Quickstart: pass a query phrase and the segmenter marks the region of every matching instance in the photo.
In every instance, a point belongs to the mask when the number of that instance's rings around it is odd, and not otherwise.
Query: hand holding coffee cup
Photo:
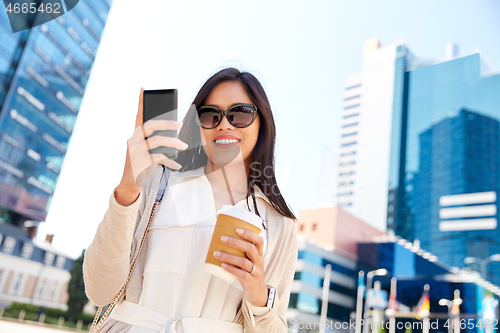
[[[253,305],[258,306],[265,306],[267,299],[267,288],[263,274],[264,270],[263,249],[264,243],[263,238],[258,235],[262,230],[262,219],[253,213],[241,208],[233,206],[225,205],[218,212],[217,221],[207,255],[205,266],[206,271],[222,279],[231,284],[237,279],[243,288],[243,297]],[[241,233],[236,231],[241,229]]]

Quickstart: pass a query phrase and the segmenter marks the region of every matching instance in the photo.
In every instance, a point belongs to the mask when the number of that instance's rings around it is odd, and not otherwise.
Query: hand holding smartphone
[[[144,90],[143,95],[143,123],[144,123],[151,119],[160,120],[172,120],[177,121],[178,97],[177,89],[165,89],[163,90]],[[150,154],[161,153],[171,159],[177,159],[177,149],[172,147],[160,146],[149,150]],[[156,131],[147,138],[158,135],[177,138],[177,130],[159,130],[161,131]]]
[[[139,99],[138,110],[135,122],[135,129],[133,134],[127,141],[127,151],[124,169],[121,181],[115,190],[115,197],[118,203],[124,206],[128,206],[135,201],[148,178],[149,178],[156,168],[156,163],[160,162],[171,169],[178,170],[182,166],[169,157],[165,158],[164,150],[169,156],[175,156],[178,150],[184,150],[189,146],[177,138],[177,130],[181,128],[182,124],[176,121],[177,115],[177,93],[175,90],[159,95],[168,95],[169,98],[153,98],[153,103],[148,107],[146,113],[144,102],[145,90],[141,88]],[[163,133],[165,132],[170,136],[154,135],[157,133]],[[160,118],[155,119],[155,108]],[[171,155],[167,150],[173,150],[176,152]],[[158,153],[150,153],[156,151],[158,148],[162,152]],[[155,107],[155,101],[159,102],[159,106]],[[145,138],[149,138],[146,142]]]

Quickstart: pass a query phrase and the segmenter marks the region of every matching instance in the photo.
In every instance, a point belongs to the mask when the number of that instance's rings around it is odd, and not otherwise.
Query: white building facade
[[[382,48],[376,38],[365,41],[362,72],[346,78],[344,86],[344,101],[341,125],[341,134],[339,156],[339,170],[337,184],[337,205],[360,219],[381,230],[385,230],[387,221],[388,184],[394,95],[394,88],[396,61],[398,54],[398,47],[405,43],[397,42]]]
[[[0,227],[0,306],[5,308],[14,302],[67,310],[67,304],[68,297],[67,288],[70,278],[69,270],[75,260],[53,247],[49,241],[42,241],[35,238],[31,239],[16,228],[3,224]]]

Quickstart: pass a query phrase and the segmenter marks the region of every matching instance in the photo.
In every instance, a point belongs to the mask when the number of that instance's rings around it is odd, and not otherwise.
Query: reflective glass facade
[[[5,223],[20,225],[27,219],[41,221],[45,219],[64,159],[105,24],[112,0],[79,1],[71,11],[51,21],[36,27],[13,34],[5,11],[0,11],[0,173],[0,219]],[[36,21],[37,17],[32,17],[30,22]]]
[[[500,128],[500,75],[480,77],[480,55],[477,54],[410,71],[404,69],[405,58],[403,53],[399,59],[400,66],[396,73],[395,94],[392,137],[388,211],[388,227],[398,235],[410,240],[419,239],[422,248],[437,256],[441,261],[451,266],[464,267],[464,257],[476,257],[481,259],[500,252],[498,221],[498,197],[500,185]],[[500,281],[500,264],[492,261],[488,266],[487,279],[498,285]]]
[[[358,247],[359,265],[365,267],[369,270],[383,268],[387,269],[388,273],[391,277],[395,277],[399,279],[407,279],[428,278],[449,273],[448,267],[439,261],[431,261],[423,257],[423,251],[420,249],[420,254],[409,249],[395,242],[389,242],[385,243],[360,243]]]
[[[453,299],[455,290],[459,290],[463,302],[460,306],[461,315],[467,314],[471,316],[480,314],[482,310],[481,303],[485,294],[484,288],[474,282],[450,273],[450,267],[445,265],[434,257],[427,258],[428,254],[421,249],[414,248],[412,243],[399,240],[395,242],[363,243],[358,244],[359,267],[363,267],[365,272],[382,268],[387,269],[388,273],[384,276],[374,276],[373,280],[380,281],[382,289],[390,293],[390,281],[392,277],[397,278],[396,297],[399,302],[410,309],[415,308],[422,296],[425,284],[429,284],[430,312],[434,314],[439,313],[446,314],[448,310],[446,306],[439,305],[439,299]],[[430,332],[447,332],[445,325],[446,319],[439,321],[437,326],[431,327]],[[398,318],[397,322],[419,322],[414,318]],[[462,330],[462,332],[480,332],[481,330],[475,328]],[[396,333],[403,333],[406,329],[397,329]]]
[[[322,302],[321,298],[326,264],[331,265],[330,288],[330,294],[327,312],[327,317],[332,320],[343,322],[349,322],[350,314],[355,309],[357,269],[357,264],[353,261],[343,257],[335,253],[329,252],[310,243],[303,243],[298,254],[298,268],[293,279],[300,287],[292,287],[289,304],[289,309],[295,309],[304,314],[316,316],[318,323],[322,307]]]

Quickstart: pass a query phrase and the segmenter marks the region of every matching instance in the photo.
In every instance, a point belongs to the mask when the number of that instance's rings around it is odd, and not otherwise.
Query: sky
[[[285,198],[297,216],[301,209],[335,204],[335,192],[343,86],[345,77],[362,71],[363,41],[373,37],[378,37],[382,46],[401,40],[405,41],[413,54],[422,58],[444,60],[446,42],[458,43],[460,57],[480,50],[483,58],[493,70],[500,70],[500,4],[499,0],[466,1],[378,0],[258,1],[178,1],[146,0],[140,1],[114,0],[108,19],[53,199],[46,220],[40,227],[39,237],[45,238],[45,234],[55,234],[53,246],[76,258],[91,242],[108,206],[110,196],[120,181],[123,170],[128,139],[134,130],[140,88],[151,89],[177,88],[179,92],[179,121],[184,116],[202,83],[220,69],[228,65],[252,72],[262,83],[270,101],[277,128],[276,167],[278,182]]]

